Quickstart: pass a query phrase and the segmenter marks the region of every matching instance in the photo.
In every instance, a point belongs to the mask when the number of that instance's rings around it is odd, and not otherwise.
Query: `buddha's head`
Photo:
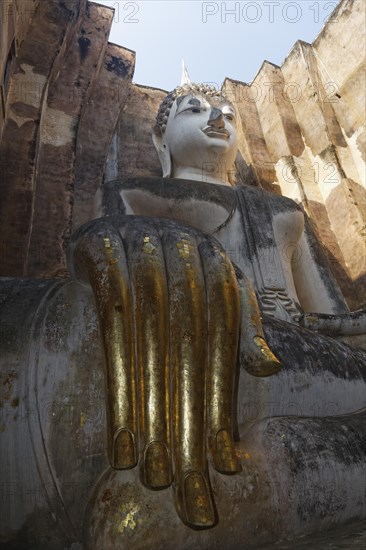
[[[186,84],[176,88],[166,96],[160,106],[153,134],[153,139],[162,167],[164,177],[182,178],[231,185],[235,182],[235,172],[234,165],[237,151],[236,112],[234,105],[226,99],[223,93],[211,86],[191,84]]]

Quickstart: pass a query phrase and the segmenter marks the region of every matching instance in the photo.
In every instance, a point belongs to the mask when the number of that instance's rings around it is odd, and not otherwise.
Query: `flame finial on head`
[[[182,69],[181,86],[186,85],[191,85],[192,83],[192,82],[189,76],[187,68],[183,59],[182,60]]]
[[[172,91],[168,93],[161,103],[159,107],[156,120],[156,127],[159,128],[162,133],[164,133],[166,128],[170,111],[175,100],[180,96],[185,95],[188,93],[196,93],[212,97],[226,98],[222,90],[218,90],[214,86],[206,84],[197,84],[193,83],[189,76],[187,68],[183,59],[182,60],[182,71],[181,84]]]

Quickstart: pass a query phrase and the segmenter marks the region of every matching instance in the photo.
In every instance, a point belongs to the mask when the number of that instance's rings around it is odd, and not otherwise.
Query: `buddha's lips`
[[[206,127],[202,130],[207,136],[212,137],[223,139],[229,139],[230,135],[227,129],[216,129],[210,126],[207,127]]]

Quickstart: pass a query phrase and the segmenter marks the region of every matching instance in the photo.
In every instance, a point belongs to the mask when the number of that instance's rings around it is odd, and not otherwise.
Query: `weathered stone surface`
[[[26,271],[30,235],[33,217],[35,185],[35,172],[38,165],[38,150],[39,128],[44,102],[44,96],[55,58],[59,55],[67,31],[71,34],[75,33],[79,22],[80,14],[85,7],[86,0],[76,4],[65,4],[56,0],[45,0],[42,4],[38,4],[27,33],[17,52],[14,70],[10,83],[7,104],[6,120],[3,128],[2,139],[0,147],[1,189],[2,198],[0,216],[0,225],[1,241],[4,252],[2,266],[2,275],[24,275]]]
[[[293,101],[293,107],[299,125],[304,142],[311,150],[314,157],[328,147],[329,141],[336,143],[338,139],[340,146],[346,146],[338,123],[336,119],[332,108],[332,104],[327,102],[326,97],[326,92],[319,84],[319,72],[314,55],[312,45],[298,41],[284,62],[282,69],[286,82],[291,82],[296,83],[297,92],[296,101]],[[296,156],[300,156],[302,151],[300,150]]]
[[[25,2],[22,0],[8,0],[0,3],[0,26],[1,30],[0,37],[0,75],[3,75],[3,81],[0,82],[0,135],[1,137],[6,114],[5,112],[9,80],[14,69],[14,62],[19,46],[23,41],[29,29],[33,17],[40,0],[32,0],[32,2]]]
[[[105,177],[106,181],[128,176],[160,175],[161,171],[159,160],[151,139],[152,129],[155,124],[156,113],[160,104],[168,92],[138,85],[133,85],[125,108],[119,119],[116,130],[116,137],[111,149]]]
[[[320,66],[319,75],[324,86],[328,100],[332,105],[340,125],[347,137],[352,136],[365,121],[364,101],[365,79],[365,56],[359,53],[365,51],[365,30],[366,4],[361,0],[343,0],[337,7],[331,18],[313,44],[315,54]]]
[[[317,227],[320,238],[333,256],[337,259],[341,267],[348,275],[349,282],[343,277],[339,281],[353,306],[357,300],[357,289],[352,290],[350,281],[360,276],[360,271],[355,262],[355,251],[365,248],[361,234],[352,234],[353,228],[347,224],[345,230],[343,205],[334,201],[331,209],[328,199],[330,195],[339,193],[344,184],[345,170],[357,176],[357,172],[333,108],[333,103],[328,97],[327,84],[323,87],[320,77],[322,65],[317,65],[316,51],[309,45],[299,42],[285,61],[282,70],[288,82],[297,81],[301,88],[301,94],[298,101],[294,103],[294,108],[306,145],[306,149],[301,157],[300,165],[302,170],[312,169],[315,186],[310,183],[307,185],[303,184],[304,204]],[[323,230],[325,216],[319,217],[315,215],[315,201],[325,206],[324,215],[328,217],[331,233],[327,235]],[[352,217],[359,218],[362,207],[349,201],[346,207]],[[342,160],[347,165],[342,167]],[[345,243],[345,238],[349,240],[348,244]],[[308,193],[312,190],[312,196]]]
[[[61,275],[67,273],[64,260],[67,243],[71,232],[72,207],[74,199],[75,159],[76,139],[83,107],[88,102],[104,61],[108,38],[113,18],[113,10],[93,4],[87,4],[84,16],[80,18],[78,32],[65,49],[60,70],[53,74],[50,80],[47,99],[43,110],[37,157],[38,167],[34,194],[31,233],[29,237],[29,250],[37,249],[41,241],[47,253],[42,255],[37,264],[27,260],[25,269],[28,276],[47,275]]]
[[[105,448],[103,427],[99,432],[102,442],[90,445],[91,429],[104,424],[104,417],[101,398],[96,391],[95,381],[103,395],[103,366],[101,360],[99,340],[96,336],[96,321],[92,303],[87,305],[84,300],[82,287],[78,306],[69,293],[70,303],[63,293],[64,281],[35,281],[23,279],[14,285],[14,280],[1,280],[1,297],[2,306],[0,320],[2,356],[0,406],[1,459],[4,463],[2,474],[6,487],[0,519],[0,546],[11,549],[34,548],[51,550],[62,549],[81,539],[81,527],[84,509],[87,504],[91,487],[95,482],[95,465],[105,463]],[[64,364],[61,357],[66,350],[79,345],[86,362],[82,367],[75,355]],[[42,304],[49,301],[53,303],[43,330],[44,310]],[[75,444],[73,455],[61,451],[68,439]],[[45,353],[45,362],[41,368],[38,360],[39,344]],[[83,317],[82,326],[72,321],[74,315]],[[68,383],[73,364],[76,378]],[[88,364],[94,365],[96,378],[89,371]],[[59,447],[55,455],[48,445]],[[86,394],[79,386],[83,378]],[[24,354],[28,355],[28,360],[24,363]],[[87,302],[91,295],[86,290]],[[71,427],[71,438],[66,434]],[[65,388],[70,385],[71,393]],[[26,448],[33,449],[30,454]]]
[[[242,170],[242,166],[237,166],[239,179],[244,184],[250,183],[261,186],[266,189],[280,193],[280,188],[276,185],[277,181],[275,170],[268,151],[265,141],[262,127],[260,123],[257,106],[258,89],[253,90],[249,85],[236,81],[226,78],[223,88],[229,99],[234,102],[237,107],[240,117],[242,127],[238,131],[239,151],[245,163],[244,170]]]
[[[282,157],[290,155],[300,156],[304,146],[300,132],[291,103],[287,98],[284,79],[280,68],[265,61],[254,80],[252,86],[255,86],[259,92],[257,102],[257,107],[260,121],[269,154],[273,163]]]
[[[114,44],[108,44],[99,79],[95,84],[93,93],[89,101],[84,104],[84,108],[77,136],[73,215],[73,229],[86,222],[92,218],[94,197],[96,192],[102,184],[107,155],[115,129],[121,112],[126,103],[130,89],[130,85],[133,73],[135,60],[135,53]]]
[[[108,148],[120,111],[123,107],[133,70],[133,54],[117,46],[109,45],[107,41],[114,11],[103,6],[85,2],[65,2],[47,0],[38,6],[16,59],[16,67],[10,82],[6,119],[1,147],[2,182],[1,241],[3,254],[2,275],[60,276],[66,273],[65,253],[71,229],[74,204],[76,220],[81,200],[85,212],[81,222],[91,215],[93,195],[101,179]],[[81,172],[85,173],[89,190],[82,195],[83,181],[80,187],[82,196],[75,197],[74,180],[77,190]],[[76,166],[77,151],[83,153],[82,165],[89,163],[91,167],[89,171]],[[103,127],[94,139],[89,139],[90,128],[96,129],[95,117]],[[16,36],[22,36],[21,29],[13,29]],[[101,78],[108,91],[100,88]],[[75,169],[80,171],[75,179]]]
[[[359,304],[366,304],[366,278],[365,273],[366,251],[365,231],[366,215],[366,203],[365,190],[357,183],[347,178],[343,178],[339,186],[331,192],[327,199],[325,204],[330,215],[332,226],[338,228],[338,232],[337,239],[340,247],[344,252],[343,256],[348,277],[348,283],[346,288],[353,287],[352,301],[355,307]]]

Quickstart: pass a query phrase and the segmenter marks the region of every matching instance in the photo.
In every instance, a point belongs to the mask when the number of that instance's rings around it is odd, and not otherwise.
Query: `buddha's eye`
[[[206,110],[204,106],[196,105],[189,105],[191,106],[187,106],[177,113],[180,114],[189,114],[191,113],[198,114],[205,110]]]
[[[233,115],[229,113],[225,113],[224,116],[227,120],[233,121],[234,120],[234,116]]]

